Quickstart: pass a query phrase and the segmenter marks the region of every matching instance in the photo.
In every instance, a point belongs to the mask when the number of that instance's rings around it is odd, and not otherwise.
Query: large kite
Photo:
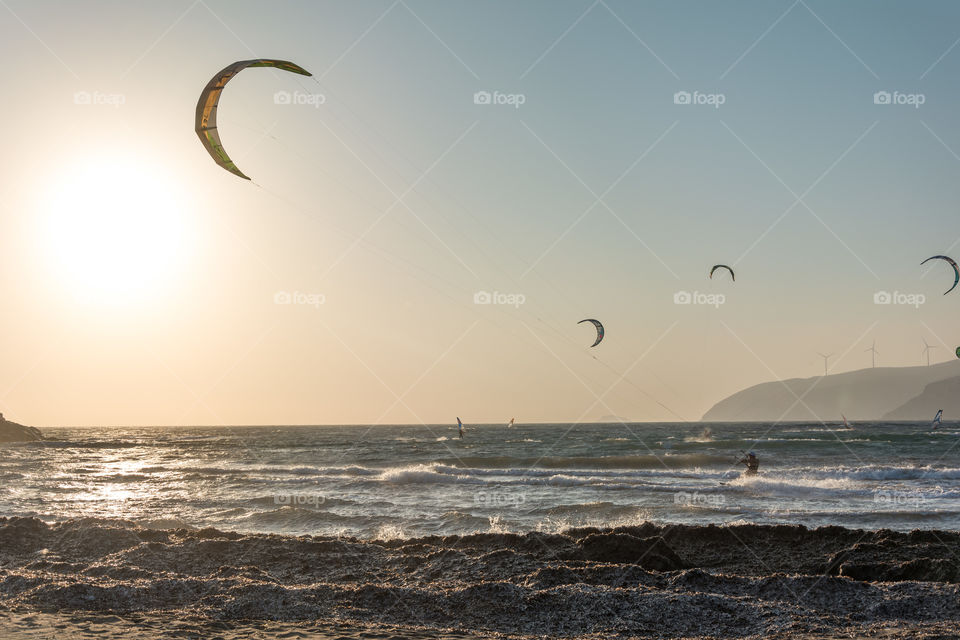
[[[948,256],[940,255],[935,255],[923,261],[921,264],[922,265],[931,260],[940,259],[947,261],[953,268],[955,276],[955,280],[952,286],[943,294],[945,295],[954,289],[960,281],[960,267],[958,267],[957,262]]]
[[[709,276],[711,280],[715,271],[722,268],[728,270],[730,274],[733,281],[735,281],[735,276],[734,272],[732,268],[726,265],[722,264],[718,264],[713,266],[711,270]]]
[[[604,337],[604,328],[601,322],[595,319],[585,319],[578,322],[580,324],[586,322],[590,322],[595,326],[597,334],[595,341],[590,347],[594,347],[602,341]]]
[[[313,75],[294,63],[282,60],[264,59],[256,59],[235,62],[229,65],[216,74],[207,84],[201,94],[196,107],[195,130],[205,148],[217,164],[241,178],[249,180],[250,178],[240,171],[223,148],[217,128],[217,113],[220,96],[226,84],[239,72],[249,67],[271,67],[307,76]]]

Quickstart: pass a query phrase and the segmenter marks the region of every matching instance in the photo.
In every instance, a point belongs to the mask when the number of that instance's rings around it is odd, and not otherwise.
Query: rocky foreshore
[[[237,626],[242,621],[324,621],[475,633],[485,636],[691,638],[736,637],[838,637],[842,633],[864,634],[882,628],[886,637],[933,637],[960,624],[960,533],[944,531],[862,531],[831,527],[812,530],[799,526],[644,526],[613,529],[572,529],[561,534],[499,533],[393,540],[241,534],[212,530],[155,530],[116,520],[84,519],[49,525],[32,518],[0,518],[0,610],[119,616],[160,614]]]
[[[39,429],[23,425],[7,420],[0,413],[0,443],[8,442],[39,441],[44,439]]]

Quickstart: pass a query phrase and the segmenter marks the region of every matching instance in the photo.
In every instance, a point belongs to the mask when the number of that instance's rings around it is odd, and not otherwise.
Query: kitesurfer
[[[746,475],[755,475],[758,473],[759,465],[759,460],[754,452],[747,453],[745,457],[738,461],[738,464],[745,464],[747,468]]]

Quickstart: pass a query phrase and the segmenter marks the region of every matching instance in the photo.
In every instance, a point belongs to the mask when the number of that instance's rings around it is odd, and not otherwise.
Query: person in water
[[[751,451],[742,459],[737,462],[740,464],[745,464],[747,468],[746,475],[755,475],[758,473],[759,465],[759,460],[753,451]]]

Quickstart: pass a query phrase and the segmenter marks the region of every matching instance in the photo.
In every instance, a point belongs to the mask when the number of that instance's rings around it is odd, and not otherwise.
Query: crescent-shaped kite
[[[715,271],[722,268],[728,270],[731,275],[732,280],[735,281],[735,274],[732,268],[726,265],[722,264],[718,264],[713,266],[711,270],[709,276],[711,280]]]
[[[600,343],[603,339],[605,334],[603,326],[601,322],[595,319],[585,319],[578,322],[580,324],[586,322],[592,323],[595,327],[597,334],[595,342],[590,347],[594,347]]]
[[[217,73],[206,85],[199,98],[196,109],[195,130],[204,147],[217,164],[232,173],[246,180],[251,179],[240,171],[223,148],[217,128],[217,113],[220,96],[226,84],[241,71],[249,67],[271,67],[307,76],[313,75],[294,63],[282,60],[264,59],[254,59],[234,62]]]
[[[958,267],[957,262],[948,256],[940,255],[935,255],[923,261],[921,264],[922,265],[931,260],[936,259],[941,259],[947,261],[953,268],[955,276],[955,280],[952,286],[943,294],[945,295],[954,289],[960,281],[960,267]]]

